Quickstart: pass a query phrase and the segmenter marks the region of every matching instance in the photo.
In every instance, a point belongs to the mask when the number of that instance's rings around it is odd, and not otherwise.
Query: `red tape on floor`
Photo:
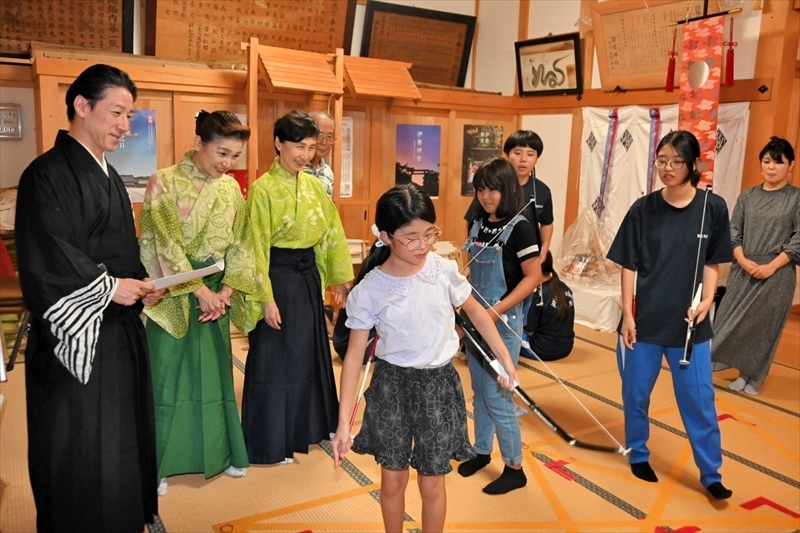
[[[770,500],[765,497],[761,496],[747,502],[740,504],[741,507],[748,510],[752,510],[762,506],[767,506],[794,518],[800,518],[800,515],[792,510]]]

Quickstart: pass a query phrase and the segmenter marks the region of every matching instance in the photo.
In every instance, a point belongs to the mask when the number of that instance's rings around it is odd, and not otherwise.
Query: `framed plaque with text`
[[[415,82],[462,87],[464,86],[475,27],[476,17],[373,1],[367,2],[360,56],[412,63],[410,73]]]

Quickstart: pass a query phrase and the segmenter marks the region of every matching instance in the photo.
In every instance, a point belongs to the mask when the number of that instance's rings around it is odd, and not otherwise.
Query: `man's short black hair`
[[[74,101],[77,96],[83,96],[89,103],[93,110],[97,102],[105,97],[108,88],[120,87],[128,90],[135,102],[137,95],[137,87],[127,73],[115,67],[104,64],[96,64],[84,70],[69,87],[66,94],[67,115],[70,122],[74,119],[75,113]]]

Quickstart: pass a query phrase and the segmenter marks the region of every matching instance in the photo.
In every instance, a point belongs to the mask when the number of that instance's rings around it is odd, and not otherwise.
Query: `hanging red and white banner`
[[[703,20],[686,23],[683,28],[678,125],[679,129],[692,132],[699,140],[701,151],[701,161],[697,168],[701,172],[700,189],[713,183],[714,163],[716,155],[719,96],[722,71],[722,61],[724,16],[719,16]]]

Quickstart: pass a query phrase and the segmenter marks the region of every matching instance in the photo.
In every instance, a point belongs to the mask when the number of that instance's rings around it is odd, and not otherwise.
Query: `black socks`
[[[645,481],[652,482],[657,482],[658,479],[654,471],[649,464],[649,462],[643,462],[639,463],[630,463],[631,470],[634,476]]]
[[[457,472],[464,477],[468,477],[472,475],[489,464],[491,460],[490,455],[479,454],[474,458],[466,461],[458,465]]]
[[[505,466],[502,474],[496,479],[483,488],[483,492],[488,494],[495,495],[504,494],[516,489],[524,487],[527,483],[527,479],[522,469],[514,469],[508,466]]]
[[[494,495],[507,493],[513,490],[526,486],[527,482],[527,478],[521,468],[515,469],[505,466],[501,475],[496,479],[483,488],[483,492]],[[490,463],[491,459],[490,455],[479,454],[474,458],[459,464],[457,470],[460,475],[464,477],[468,477],[485,467]]]
[[[638,478],[650,482],[657,482],[658,478],[648,462],[631,463],[630,465],[632,473]],[[706,489],[714,499],[720,500],[729,499],[732,495],[732,490],[728,489],[720,482],[715,482],[706,487]]]
[[[712,496],[714,498],[718,500],[722,500],[730,498],[732,495],[732,490],[728,489],[720,482],[714,482],[706,488]]]

